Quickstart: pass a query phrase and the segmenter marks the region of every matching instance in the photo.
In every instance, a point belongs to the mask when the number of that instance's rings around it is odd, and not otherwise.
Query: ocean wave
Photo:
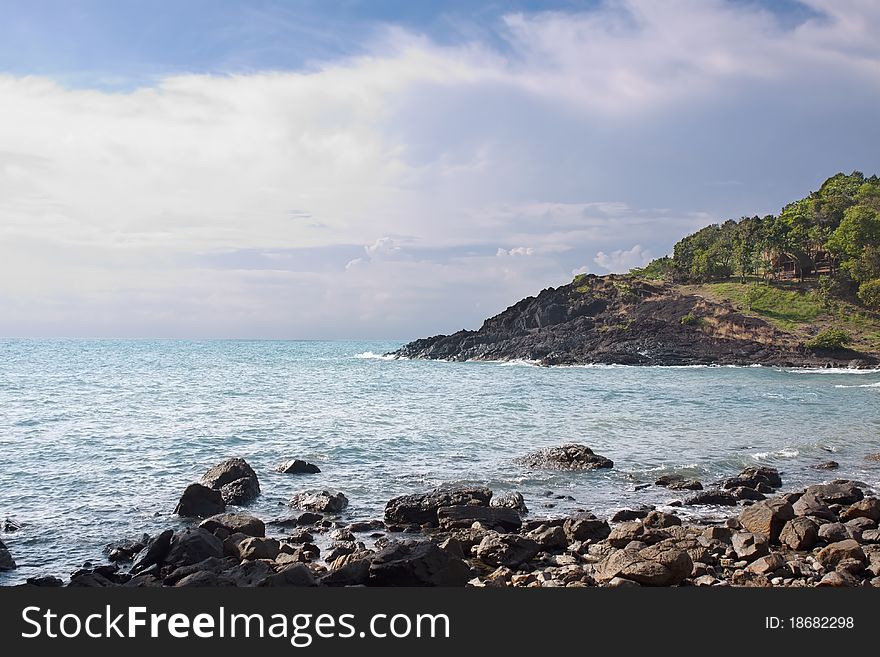
[[[842,384],[838,384],[833,387],[838,388],[876,388],[880,387],[880,382],[873,382],[875,383],[862,384],[846,385]]]
[[[367,351],[356,355],[353,357],[360,359],[368,359],[389,360],[393,360],[404,359],[395,355],[387,354],[377,354],[371,351]]]
[[[829,374],[834,375],[847,374],[859,375],[872,374],[880,374],[880,369],[866,369],[844,368],[788,368],[775,371],[796,374]]]
[[[755,460],[762,460],[770,458],[794,458],[800,455],[799,450],[792,448],[783,448],[779,450],[760,452],[756,452],[750,456]]]

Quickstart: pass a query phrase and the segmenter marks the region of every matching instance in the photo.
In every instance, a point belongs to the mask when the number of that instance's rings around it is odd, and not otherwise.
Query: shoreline
[[[486,487],[443,488],[393,498],[386,504],[384,518],[343,523],[335,519],[348,503],[344,495],[327,491],[303,492],[292,499],[300,513],[288,517],[263,520],[246,513],[246,505],[260,494],[256,473],[241,459],[231,459],[209,470],[200,482],[187,487],[176,512],[191,519],[191,526],[109,544],[104,554],[64,579],[55,574],[29,578],[26,583],[7,586],[135,587],[240,586],[415,586],[520,587],[635,586],[880,587],[880,500],[866,483],[837,478],[785,493],[781,474],[773,468],[751,467],[710,485],[676,476],[663,477],[654,484],[682,497],[659,509],[652,506],[622,509],[605,519],[586,512],[551,518],[528,512],[518,492],[496,496]],[[565,445],[524,456],[523,462],[534,467],[579,470],[613,467],[611,461],[580,445]],[[727,515],[726,519],[688,517],[702,508]],[[0,541],[0,565],[15,559]],[[865,459],[880,460],[880,454],[869,454]]]

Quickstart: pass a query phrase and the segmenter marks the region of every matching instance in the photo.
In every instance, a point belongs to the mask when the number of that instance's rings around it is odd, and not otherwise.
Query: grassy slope
[[[853,337],[853,349],[880,354],[880,316],[848,302],[836,299],[826,305],[817,293],[815,284],[811,282],[776,282],[769,284],[758,283],[750,309],[748,301],[749,291],[756,283],[743,284],[737,281],[727,281],[697,285],[679,286],[682,294],[695,294],[714,301],[730,301],[739,312],[763,318],[780,329],[792,334],[800,341],[805,341],[819,331],[833,327],[842,329]]]

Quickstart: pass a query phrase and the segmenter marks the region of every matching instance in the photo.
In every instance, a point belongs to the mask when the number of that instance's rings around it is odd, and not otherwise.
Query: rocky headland
[[[395,497],[387,502],[383,517],[344,523],[337,516],[349,503],[341,492],[302,490],[290,498],[291,516],[260,520],[242,508],[261,493],[256,472],[242,459],[230,459],[211,468],[199,482],[187,486],[176,509],[189,526],[108,544],[103,565],[88,564],[65,579],[49,575],[28,579],[26,586],[68,586],[72,587],[307,586],[630,587],[647,586],[880,587],[880,500],[864,482],[838,479],[783,493],[783,474],[772,468],[754,466],[720,481],[709,483],[668,475],[654,482],[681,497],[662,507],[624,508],[603,519],[586,510],[557,518],[530,514],[522,495],[513,491],[500,496],[481,486],[442,488]],[[517,461],[522,467],[582,471],[612,467],[614,463],[582,445],[564,445],[525,455]],[[10,551],[0,542],[0,569],[16,568]],[[293,470],[300,478],[316,469],[300,462]],[[713,510],[701,517],[700,509]]]
[[[731,303],[714,301],[672,284],[617,275],[599,276],[585,275],[566,285],[541,291],[537,296],[525,298],[497,315],[486,320],[478,330],[465,330],[416,340],[389,354],[398,357],[420,359],[503,361],[524,360],[546,365],[607,364],[644,365],[763,365],[793,367],[877,367],[880,362],[876,354],[844,349],[810,349],[797,337],[760,318],[738,312]]]

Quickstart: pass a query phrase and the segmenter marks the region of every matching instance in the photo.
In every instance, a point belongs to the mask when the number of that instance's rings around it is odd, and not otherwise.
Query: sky
[[[292,0],[288,1],[0,0],[0,336],[159,338],[407,339],[473,327],[525,296],[569,282],[575,274],[621,272],[668,253],[679,238],[705,225],[747,215],[775,213],[787,202],[803,197],[836,171],[880,173],[880,4],[874,0],[624,0],[562,1]]]

